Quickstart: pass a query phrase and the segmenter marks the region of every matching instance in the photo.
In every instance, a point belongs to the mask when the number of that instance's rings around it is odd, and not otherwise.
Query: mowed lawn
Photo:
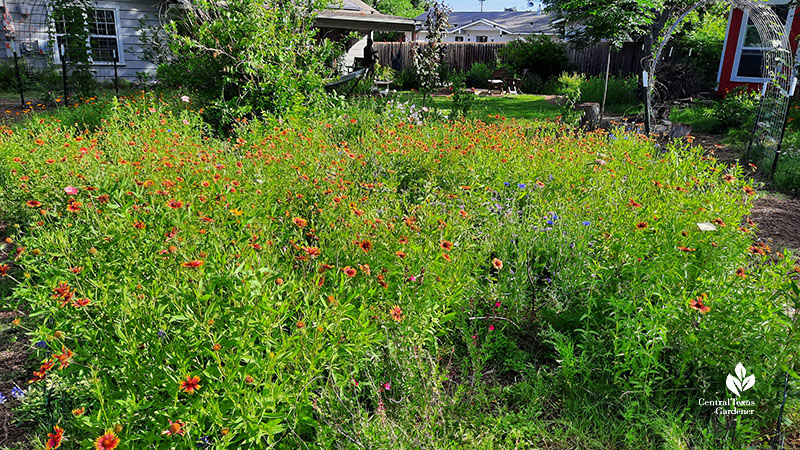
[[[469,117],[478,118],[484,118],[490,115],[520,119],[553,119],[562,114],[563,108],[553,101],[548,101],[545,96],[537,95],[515,95],[493,96],[475,95]],[[438,95],[426,98],[426,106],[436,108],[445,114],[449,114],[453,103],[453,97]],[[402,102],[408,101],[419,106],[423,105],[422,95],[415,92],[403,91],[395,94],[391,99]]]

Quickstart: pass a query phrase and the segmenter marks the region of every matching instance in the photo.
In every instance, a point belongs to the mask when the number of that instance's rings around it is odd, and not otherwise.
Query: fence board
[[[497,62],[497,52],[507,44],[505,43],[456,42],[443,44],[443,57],[452,69],[464,72],[468,71],[474,63],[493,64]],[[609,43],[597,43],[581,47],[577,47],[567,44],[565,49],[568,60],[573,70],[588,75],[600,75],[605,73],[607,53],[609,47]],[[641,62],[645,54],[640,43],[627,43],[619,50],[612,51],[610,70],[612,74],[619,76],[626,76],[637,75],[641,72]],[[374,44],[379,64],[398,70],[412,66],[412,58],[411,51],[412,47],[420,44],[408,42],[378,42]]]

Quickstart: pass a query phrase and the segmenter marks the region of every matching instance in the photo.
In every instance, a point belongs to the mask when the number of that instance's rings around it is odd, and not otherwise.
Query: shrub
[[[399,71],[395,70],[394,73],[394,77],[392,85],[402,90],[418,90],[420,86],[419,81],[419,77],[413,67],[407,67]]]
[[[206,0],[192,3],[192,8],[175,9],[177,16],[165,26],[170,52],[167,63],[159,64],[158,78],[168,86],[177,86],[190,90],[196,101],[207,104],[207,117],[217,124],[231,123],[235,118],[267,112],[282,114],[310,107],[321,100],[323,81],[334,74],[328,62],[332,60],[336,50],[329,39],[317,40],[314,19],[315,11],[324,9],[327,4],[321,0],[308,3],[300,2],[233,0],[222,5]]]
[[[718,132],[725,132],[733,128],[750,129],[752,125],[758,104],[758,100],[759,96],[758,92],[748,90],[747,87],[738,87],[727,93],[723,99],[715,103],[712,109],[712,116],[716,122]]]
[[[467,72],[465,81],[467,86],[477,88],[489,88],[488,80],[490,80],[493,74],[493,70],[486,63],[474,63]]]
[[[622,77],[610,76],[608,82],[608,88],[606,98],[606,105],[633,105],[639,102],[639,95],[640,89],[637,77]],[[593,102],[602,103],[605,79],[604,76],[587,77],[581,84],[581,101],[586,102]]]
[[[563,45],[554,42],[550,37],[542,35],[535,35],[511,41],[498,51],[498,59],[502,61],[503,65],[509,67],[516,75],[531,74],[536,74],[546,81],[554,77],[568,69],[568,60]]]

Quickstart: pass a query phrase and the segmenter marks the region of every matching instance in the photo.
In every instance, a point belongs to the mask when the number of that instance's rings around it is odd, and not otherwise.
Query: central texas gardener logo
[[[755,379],[754,375],[746,376],[746,368],[739,362],[735,368],[735,376],[729,373],[726,380],[726,385],[729,390],[738,397],[745,391],[753,387],[755,383]]]

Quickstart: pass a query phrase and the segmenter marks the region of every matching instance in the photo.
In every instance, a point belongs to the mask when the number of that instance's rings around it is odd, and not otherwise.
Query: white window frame
[[[757,77],[742,77],[738,76],[740,62],[740,58],[742,53],[747,27],[749,20],[749,11],[743,11],[742,18],[742,22],[740,25],[739,33],[732,71],[730,80],[734,82],[763,83],[767,81],[767,78]],[[790,7],[786,17],[785,30],[786,35],[789,36],[794,18],[796,8]],[[762,50],[766,47],[747,47],[748,50]]]
[[[121,31],[119,8],[114,5],[96,5],[92,10],[103,10],[112,11],[114,15],[115,35],[113,36],[116,40],[117,46],[117,66],[126,66],[124,51],[122,51],[123,47]],[[87,52],[90,54],[90,61],[93,66],[112,66],[114,62],[108,61],[94,61],[91,57],[91,44],[90,40],[92,37],[103,38],[109,38],[113,35],[104,35],[88,34],[89,39],[86,43]],[[59,44],[57,39],[64,34],[55,33],[54,45],[57,46],[53,50],[54,63],[61,64]],[[55,17],[53,20],[57,20]],[[54,30],[56,29],[54,24]],[[51,15],[52,18],[52,10]],[[88,25],[88,17],[87,22]]]

